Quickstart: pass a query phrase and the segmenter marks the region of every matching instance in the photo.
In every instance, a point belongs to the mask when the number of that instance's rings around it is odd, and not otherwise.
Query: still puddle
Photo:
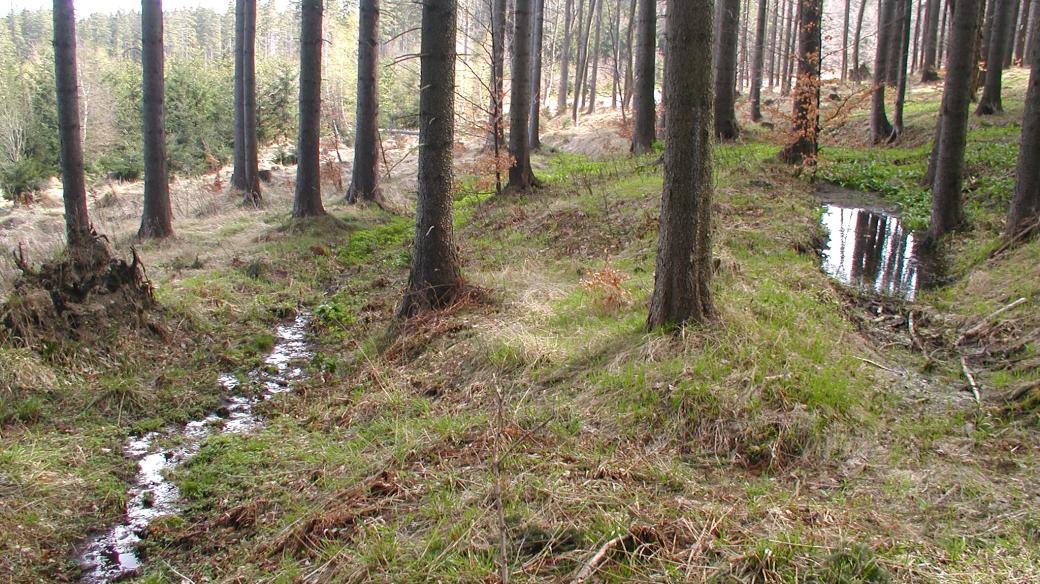
[[[821,185],[818,194],[823,199],[821,224],[829,234],[821,250],[821,268],[828,274],[847,285],[880,294],[913,300],[921,284],[922,270],[918,245],[913,233],[902,225],[897,214],[885,208],[867,194],[844,190],[832,185]]]
[[[137,463],[137,472],[128,494],[127,510],[123,521],[89,542],[80,560],[83,570],[82,582],[92,584],[115,582],[133,575],[140,570],[142,561],[138,553],[138,545],[145,530],[156,518],[176,513],[179,509],[180,499],[178,489],[168,478],[168,473],[198,453],[207,438],[213,435],[246,433],[261,427],[263,420],[253,411],[256,404],[290,390],[293,382],[303,376],[302,364],[314,356],[306,341],[306,328],[310,318],[309,314],[301,312],[293,322],[278,326],[276,333],[276,342],[263,367],[250,372],[246,383],[255,384],[261,389],[255,397],[237,395],[227,398],[221,408],[204,418],[190,422],[180,429],[152,432],[129,440],[123,448],[127,458]],[[230,394],[243,385],[234,375],[222,374],[218,380]],[[171,443],[175,446],[160,446]]]

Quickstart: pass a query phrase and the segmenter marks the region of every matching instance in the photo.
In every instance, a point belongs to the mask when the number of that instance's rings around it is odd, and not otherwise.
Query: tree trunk
[[[60,146],[60,153],[67,242],[70,248],[81,247],[93,240],[93,230],[88,216],[81,135],[76,52],[76,22],[72,0],[55,0],[53,6],[53,23],[56,95]]]
[[[638,17],[636,27],[635,73],[633,99],[633,139],[631,151],[636,154],[642,154],[650,151],[656,138],[656,109],[654,92],[655,88],[656,62],[656,0],[638,0]]]
[[[740,30],[740,55],[739,60],[740,64],[739,71],[739,83],[741,92],[747,86],[749,74],[749,58],[748,54],[749,32],[749,24],[750,2],[748,8],[743,11],[743,21]]]
[[[947,34],[951,24],[948,19],[952,11],[952,0],[947,0],[942,3],[940,10],[941,14],[941,22],[939,35],[939,40],[936,48],[937,56],[937,63],[944,63],[947,56]],[[936,74],[936,81],[938,78],[938,74]]]
[[[588,89],[588,102],[586,110],[586,114],[592,114],[596,108],[596,100],[598,89],[599,57],[600,57],[601,37],[603,6],[606,0],[599,0],[597,4],[595,37],[591,49],[593,52],[592,59],[591,82]]]
[[[577,123],[579,110],[584,100],[587,89],[589,62],[589,53],[591,32],[597,1],[602,2],[602,0],[590,0],[588,6],[588,18],[585,25],[579,27],[579,34],[578,61],[575,76],[575,93],[572,105],[572,120]]]
[[[245,18],[244,13],[247,0],[235,0],[235,30],[233,108],[234,123],[233,170],[230,180],[232,187],[242,191],[246,191],[245,173],[245,129],[243,99],[243,51]]]
[[[926,242],[935,243],[944,235],[959,226],[963,220],[961,193],[964,156],[966,142],[970,96],[970,89],[979,21],[978,0],[958,0],[953,10],[951,40],[941,110],[940,128],[937,139],[936,160],[934,175],[931,222]]]
[[[715,135],[721,139],[735,139],[739,133],[735,109],[736,60],[737,54],[740,0],[720,0],[716,10],[716,28],[718,35],[715,47],[714,65],[716,74],[714,91]]]
[[[530,190],[537,183],[531,167],[528,135],[531,93],[531,28],[532,14],[531,7],[533,0],[515,0],[513,45],[512,50],[509,152],[515,162],[509,171],[508,188],[524,191]]]
[[[536,150],[541,148],[540,137],[540,124],[541,98],[544,27],[545,0],[534,0],[534,9],[532,39],[533,46],[532,53],[534,57],[531,64],[532,74],[528,137],[530,150]]]
[[[799,41],[797,81],[794,96],[794,124],[795,140],[779,154],[780,159],[789,164],[804,164],[815,165],[818,148],[821,58],[822,40],[822,0],[800,0],[799,19]]]
[[[630,9],[626,37],[626,60],[625,83],[624,95],[622,101],[622,112],[623,118],[626,109],[630,108],[634,91],[634,61],[635,57],[634,44],[634,30],[636,27],[636,11],[638,0],[630,0]]]
[[[847,78],[848,48],[851,8],[851,0],[845,0],[843,15],[842,40],[841,57],[841,76],[840,78],[843,83]]]
[[[489,127],[484,148],[485,152],[492,152],[497,156],[500,148],[504,143],[504,71],[505,61],[506,15],[507,9],[506,0],[493,0],[492,11],[492,27],[491,31],[492,41],[491,85],[492,93],[490,97]]]
[[[919,64],[921,28],[923,19],[923,12],[925,1],[919,1],[917,8],[917,13],[914,19],[913,42],[911,55],[912,59],[910,69],[911,73],[916,72]]]
[[[1024,0],[1020,12],[1020,19],[1016,36],[1013,59],[1014,63],[1021,65],[1025,64],[1024,59],[1026,44],[1029,34],[1029,28],[1030,16],[1032,5],[1032,0]]]
[[[871,134],[870,142],[874,145],[887,141],[891,135],[893,129],[887,117],[885,99],[885,92],[888,79],[889,52],[892,48],[892,24],[895,20],[895,3],[899,0],[879,0],[878,9],[878,27],[877,44],[875,56],[874,89],[872,94],[870,126]]]
[[[706,321],[714,315],[711,280],[712,272],[711,208],[713,191],[712,116],[712,3],[683,0],[668,0],[666,25],[669,54],[665,64],[665,80],[666,106],[669,110],[664,159],[664,181],[660,216],[654,290],[651,298],[647,325],[649,329]]]
[[[300,66],[299,121],[297,156],[297,171],[293,211],[293,218],[325,215],[321,197],[320,166],[320,141],[322,46],[322,0],[301,0]]]
[[[777,72],[776,65],[778,48],[777,39],[779,24],[779,19],[782,12],[782,8],[780,4],[780,0],[773,0],[772,21],[770,28],[769,55],[768,73],[767,78],[768,86],[771,90],[775,86],[777,78]]]
[[[569,63],[571,51],[572,39],[572,16],[573,0],[566,0],[565,11],[564,38],[561,53],[560,81],[557,99],[557,110],[556,114],[560,115],[566,111],[567,105],[567,98],[569,90]]]
[[[751,104],[751,120],[758,123],[762,119],[761,106],[761,91],[764,60],[765,41],[767,17],[768,0],[759,0],[756,28],[755,42],[752,60],[750,96]]]
[[[161,0],[142,0],[142,50],[141,57],[143,69],[142,94],[143,109],[142,114],[144,171],[144,196],[143,213],[138,235],[140,239],[152,238],[159,239],[173,236],[166,149],[164,103],[164,78],[163,25]]]
[[[620,63],[621,57],[620,19],[621,9],[621,0],[618,0],[615,5],[614,20],[614,25],[612,35],[613,53],[612,57],[613,61],[612,74],[613,79],[611,107],[612,110],[617,110],[622,91]]]
[[[464,288],[457,248],[454,241],[452,205],[453,173],[455,67],[457,6],[456,0],[424,0],[422,4],[422,19],[420,61],[419,130],[418,182],[416,216],[416,228],[408,286],[397,312],[400,317],[412,316],[426,310],[443,308],[455,302]]]
[[[1028,35],[1022,61],[1023,66],[1030,66],[1036,62],[1040,53],[1040,49],[1037,48],[1036,38],[1040,33],[1040,1],[1034,3],[1031,10],[1030,23],[1028,27]]]
[[[1005,51],[1003,59],[1002,66],[1005,69],[1009,68],[1012,64],[1017,29],[1018,15],[1022,0],[1010,0],[1011,13],[1007,21],[1007,25],[1005,31]]]
[[[1005,235],[1011,237],[1030,224],[1040,220],[1040,67],[1033,67],[1030,74],[1026,95],[1017,165],[1014,196],[1009,211]],[[1031,39],[1033,52],[1040,50],[1040,43],[1036,34]]]
[[[1003,61],[1008,41],[1009,20],[1012,12],[1011,3],[1015,0],[995,0],[993,7],[993,20],[989,38],[989,44],[987,52],[985,82],[982,96],[975,111],[975,115],[990,115],[1003,111],[1001,98]]]
[[[862,81],[864,77],[862,70],[860,58],[860,50],[862,35],[862,30],[866,6],[869,0],[860,0],[853,46],[853,69],[851,77],[853,81],[858,83]]]
[[[346,195],[347,202],[353,203],[362,200],[383,204],[379,182],[379,150],[380,140],[378,128],[379,104],[378,81],[378,67],[380,48],[380,0],[361,0],[358,37],[357,90],[355,148],[351,182]]]
[[[896,141],[902,133],[904,128],[903,117],[908,80],[908,64],[912,10],[911,0],[897,0],[900,4],[900,11],[901,27],[898,35],[901,39],[897,74],[896,95],[893,124],[893,131],[889,138],[890,143]]]
[[[791,88],[791,77],[793,65],[792,58],[795,48],[795,23],[797,18],[796,11],[796,6],[797,0],[789,0],[788,12],[789,16],[786,27],[786,42],[784,50],[784,57],[782,65],[781,95],[786,97],[790,94]]]
[[[243,168],[242,174],[244,202],[255,206],[262,200],[259,177],[258,152],[256,78],[255,46],[256,42],[256,0],[244,0],[243,23],[243,39],[241,60],[242,74],[241,104],[242,112]]]

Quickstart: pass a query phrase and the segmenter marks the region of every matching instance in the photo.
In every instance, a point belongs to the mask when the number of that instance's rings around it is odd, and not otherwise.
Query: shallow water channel
[[[821,269],[845,285],[881,294],[913,300],[919,288],[922,273],[917,242],[912,232],[903,226],[898,215],[881,203],[880,199],[867,193],[846,190],[832,185],[820,185],[817,192],[823,211],[821,222],[828,234],[821,248]]]
[[[247,433],[260,427],[264,421],[253,411],[256,404],[290,390],[294,382],[303,376],[302,364],[314,356],[306,340],[306,328],[311,316],[302,311],[293,321],[279,326],[276,331],[276,342],[261,368],[251,371],[246,382],[260,388],[255,397],[232,394],[243,385],[234,375],[222,374],[218,380],[231,395],[217,411],[201,419],[190,422],[181,428],[152,432],[128,440],[124,447],[125,456],[137,463],[137,471],[128,493],[127,509],[123,521],[89,541],[81,557],[83,572],[81,582],[95,584],[114,582],[137,573],[143,564],[137,550],[141,536],[150,523],[159,517],[176,513],[180,507],[180,494],[168,476],[170,472],[198,453],[207,438],[213,435]]]

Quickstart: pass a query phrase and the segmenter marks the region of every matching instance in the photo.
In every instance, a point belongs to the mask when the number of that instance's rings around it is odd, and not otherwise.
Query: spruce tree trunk
[[[841,74],[840,78],[842,82],[846,81],[848,72],[848,48],[851,8],[851,0],[845,0],[843,15],[842,40],[841,59]]]
[[[93,241],[93,230],[88,216],[81,133],[76,57],[76,22],[72,0],[55,0],[53,6],[53,23],[56,95],[59,133],[60,137],[60,155],[67,241],[70,248],[81,247]]]
[[[594,18],[597,0],[589,0],[587,24],[579,26],[578,49],[578,58],[575,76],[575,93],[572,105],[572,122],[577,123],[579,111],[587,89],[588,71],[589,43],[591,35],[591,29]],[[579,25],[582,20],[582,14],[579,10]]]
[[[566,111],[569,88],[569,65],[572,41],[572,16],[573,0],[566,0],[565,6],[564,25],[564,38],[561,53],[560,81],[557,98],[557,108],[556,115],[561,115]]]
[[[799,17],[799,42],[797,80],[794,95],[794,141],[779,154],[780,159],[789,164],[802,164],[815,165],[818,148],[822,33],[822,0],[800,0]]]
[[[638,0],[638,16],[636,26],[636,47],[635,54],[633,104],[633,139],[631,151],[636,154],[642,154],[650,151],[656,138],[656,108],[654,95],[656,68],[656,0]]]
[[[243,96],[243,50],[245,17],[244,13],[246,0],[235,0],[235,7],[234,89],[233,94],[234,106],[233,111],[234,121],[233,172],[230,180],[232,187],[245,192],[246,187],[244,170],[245,166],[245,134]]]
[[[297,154],[297,171],[293,211],[293,218],[319,216],[325,214],[321,198],[320,163],[321,70],[322,52],[322,0],[301,0],[300,69],[299,110],[299,124]]]
[[[408,286],[397,312],[399,317],[409,317],[424,311],[449,306],[457,300],[464,287],[457,247],[454,240],[452,206],[453,172],[455,67],[457,7],[456,0],[424,0],[422,4],[420,75],[418,182],[416,216],[416,228]]]
[[[528,136],[530,150],[541,149],[540,134],[541,94],[542,78],[542,55],[543,51],[545,0],[534,0],[534,8],[532,38],[533,46],[532,51],[533,57],[531,66],[532,70],[531,95]]]
[[[932,203],[931,222],[926,242],[935,243],[944,235],[959,226],[963,220],[961,191],[970,99],[970,89],[979,21],[978,0],[957,0],[953,12],[951,38],[940,116],[940,127],[937,138]]]
[[[791,80],[793,64],[792,56],[795,49],[796,34],[795,33],[795,23],[797,20],[796,8],[797,0],[789,0],[788,12],[789,16],[786,27],[786,41],[782,66],[781,95],[786,97],[790,94],[791,88]]]
[[[378,67],[380,48],[380,0],[361,0],[358,39],[358,63],[355,150],[351,182],[345,199],[351,203],[363,200],[382,204],[382,199],[379,181],[379,147],[380,141],[378,129],[379,104],[378,81]]]
[[[872,93],[870,127],[871,132],[870,141],[875,145],[887,141],[892,134],[893,128],[887,117],[885,99],[885,93],[888,77],[889,53],[892,47],[891,36],[892,23],[895,19],[895,4],[897,0],[879,0],[878,9],[878,27],[877,44],[875,56],[874,89]]]
[[[1025,64],[1024,59],[1026,44],[1029,34],[1029,25],[1032,6],[1032,0],[1023,0],[1020,12],[1020,19],[1015,39],[1013,62],[1020,65]]]
[[[782,9],[780,5],[780,0],[774,0],[772,13],[773,19],[770,27],[770,38],[768,50],[769,55],[767,81],[769,90],[775,86],[777,77],[776,73],[777,49],[777,45],[778,23]]]
[[[497,155],[499,150],[504,144],[504,83],[505,49],[507,18],[506,19],[507,7],[506,0],[493,0],[492,9],[492,27],[491,31],[492,41],[491,85],[492,91],[490,98],[489,127],[484,148],[485,152],[491,152]]]
[[[985,81],[982,96],[975,111],[975,115],[990,115],[1003,111],[1001,98],[1003,62],[1008,40],[1009,21],[1012,11],[1011,3],[1015,0],[994,0],[992,25],[989,37],[989,44],[987,52]]]
[[[258,205],[262,199],[259,178],[256,79],[255,47],[256,43],[256,0],[244,0],[244,12],[242,56],[242,76],[241,105],[242,109],[243,169],[242,178],[244,185],[244,203]]]
[[[740,0],[720,0],[716,10],[717,14],[716,18],[718,35],[715,48],[714,66],[716,74],[714,91],[715,131],[716,137],[720,139],[735,139],[739,133],[735,109],[736,62],[737,54]]]
[[[869,0],[860,0],[853,46],[853,69],[851,77],[852,81],[858,83],[863,80],[863,76],[861,72],[860,50],[862,35],[862,30],[866,6]]]
[[[1023,54],[1022,62],[1023,66],[1030,66],[1036,62],[1040,51],[1037,47],[1036,38],[1040,33],[1040,0],[1032,6],[1026,43],[1026,47]]]
[[[621,9],[621,0],[618,0],[615,5],[614,19],[614,23],[612,35],[613,52],[612,57],[613,61],[612,74],[613,80],[611,106],[611,110],[617,110],[622,90],[620,63],[621,57],[620,19]]]
[[[530,160],[530,145],[528,136],[531,93],[531,42],[532,0],[516,0],[515,4],[511,75],[509,152],[515,162],[509,171],[508,188],[524,191],[530,190],[536,183]]]
[[[625,117],[625,111],[630,108],[632,102],[634,90],[634,61],[635,57],[634,44],[634,31],[636,27],[636,11],[638,0],[630,0],[630,6],[629,17],[626,36],[626,57],[625,84],[624,95],[622,101],[622,116]]]
[[[141,16],[142,22],[142,47],[141,56],[143,72],[142,91],[142,115],[144,174],[144,196],[143,211],[138,237],[142,239],[151,238],[159,239],[172,236],[173,232],[166,147],[164,104],[164,78],[163,23],[161,0],[143,0]]]
[[[898,0],[901,5],[901,26],[900,37],[901,37],[896,90],[897,91],[893,119],[893,131],[889,139],[890,143],[896,141],[902,133],[904,128],[903,118],[908,79],[908,64],[912,10],[911,0]]]
[[[666,28],[668,41],[668,57],[665,63],[665,107],[669,108],[664,157],[664,183],[662,195],[654,286],[647,322],[648,329],[706,321],[714,315],[711,278],[712,274],[711,208],[713,195],[712,96],[712,3],[683,0],[668,0]]]
[[[1005,46],[1005,51],[1002,64],[1004,69],[1009,68],[1012,64],[1013,55],[1017,29],[1018,16],[1020,7],[1021,0],[1010,0],[1011,12],[1007,22],[1005,33],[1006,37]]]
[[[748,8],[743,11],[743,21],[740,29],[741,33],[740,44],[739,71],[738,75],[740,91],[743,92],[749,81],[749,58],[748,54],[749,32],[749,22],[750,4],[748,1]],[[749,0],[741,0],[744,2]]]
[[[596,100],[598,89],[599,59],[600,55],[603,6],[606,0],[599,0],[597,3],[595,35],[591,46],[592,58],[591,81],[588,88],[586,114],[593,114],[596,108]]]
[[[1007,224],[1005,233],[1007,237],[1012,237],[1031,224],[1040,221],[1040,67],[1033,67],[1030,73],[1025,102],[1016,172],[1015,191],[1009,211]],[[1040,50],[1040,43],[1035,33],[1032,38],[1032,51]]]
[[[889,45],[887,53],[888,62],[885,66],[886,82],[891,89],[897,87],[899,75],[899,65],[904,51],[903,36],[903,6],[907,0],[891,0],[892,6],[892,18],[889,22],[887,37]]]
[[[761,106],[761,91],[764,62],[765,40],[767,17],[768,0],[759,0],[756,27],[755,44],[752,58],[750,95],[751,105],[751,120],[758,123],[762,119]]]
[[[922,21],[924,17],[924,11],[925,1],[918,2],[916,17],[914,19],[913,42],[912,46],[910,72],[911,74],[917,71],[919,65],[920,47]]]

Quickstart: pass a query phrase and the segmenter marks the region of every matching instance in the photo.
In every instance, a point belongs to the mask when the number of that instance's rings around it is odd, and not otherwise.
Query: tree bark
[[[1008,238],[1016,235],[1024,228],[1040,219],[1040,67],[1034,66],[1031,71],[1027,88],[1020,140],[1020,146],[1017,163],[1014,195],[1010,206],[1005,234]],[[1033,51],[1040,50],[1038,37],[1035,33],[1031,39]]]
[[[924,7],[926,2],[922,0],[918,3],[916,16],[914,19],[913,42],[911,57],[912,59],[909,71],[912,73],[917,71],[919,65],[920,47],[922,21],[924,17]]]
[[[959,226],[963,220],[962,198],[961,193],[964,155],[966,142],[970,96],[970,89],[979,21],[978,0],[957,0],[953,13],[951,39],[941,110],[940,128],[937,139],[935,171],[934,175],[931,222],[926,242],[934,245],[943,235]]]
[[[1037,47],[1036,38],[1040,33],[1040,2],[1035,2],[1031,10],[1030,23],[1028,27],[1028,35],[1022,60],[1023,66],[1030,66],[1035,63],[1038,58],[1040,51]]]
[[[888,77],[889,53],[892,48],[891,35],[892,24],[895,19],[895,3],[899,0],[879,0],[878,9],[878,27],[877,44],[875,56],[874,89],[872,93],[870,127],[871,133],[870,142],[876,145],[887,141],[892,134],[893,128],[887,117],[885,99],[885,94]]]
[[[634,44],[634,30],[636,27],[636,11],[638,0],[630,0],[630,9],[626,37],[626,57],[625,86],[624,95],[622,101],[622,114],[624,119],[625,111],[631,106],[634,90],[634,61],[635,57]]]
[[[897,74],[896,97],[893,120],[893,131],[889,138],[890,143],[896,141],[904,130],[904,122],[903,118],[908,79],[908,64],[912,10],[911,0],[896,0],[901,4],[900,11],[901,27],[899,35],[901,39]]]
[[[853,81],[858,83],[862,81],[864,77],[862,73],[860,57],[860,50],[862,35],[862,30],[866,6],[869,0],[860,0],[853,46],[853,70],[851,76]]]
[[[300,69],[298,146],[297,151],[297,171],[293,211],[294,219],[325,215],[321,197],[320,166],[320,139],[322,48],[322,0],[301,0]]]
[[[1032,4],[1032,0],[1024,0],[1020,12],[1020,19],[1016,36],[1014,51],[1013,62],[1021,65],[1025,64],[1024,59],[1026,44],[1029,34],[1029,26]]]
[[[780,159],[789,164],[802,164],[815,165],[818,147],[821,61],[822,41],[822,0],[800,0],[799,19],[799,43],[797,80],[794,96],[794,125],[795,139],[779,155]]]
[[[415,236],[408,286],[397,312],[399,317],[409,317],[424,311],[450,306],[465,288],[457,248],[454,240],[452,206],[454,129],[455,53],[457,10],[456,0],[425,0],[422,4],[422,27],[421,31],[418,181]]]
[[[377,73],[380,49],[380,0],[361,0],[358,39],[358,63],[355,148],[351,182],[346,195],[347,202],[354,203],[360,200],[383,204],[379,182],[379,147],[380,141],[378,127],[379,106],[378,77]]]
[[[244,200],[246,204],[258,205],[262,199],[259,176],[258,154],[256,75],[255,49],[256,43],[256,0],[244,0],[244,12],[242,54],[241,58],[242,76],[241,104],[242,110],[243,169],[242,173]]]
[[[572,16],[573,0],[566,0],[565,11],[564,38],[561,53],[560,81],[557,99],[557,115],[560,115],[566,111],[567,105],[567,98],[569,91],[569,64],[572,40]]]
[[[715,134],[718,139],[735,139],[739,133],[735,109],[736,62],[737,54],[740,0],[720,0],[716,10],[716,28],[718,36],[715,48],[714,66],[716,74],[714,92]]]
[[[165,132],[164,91],[163,22],[161,0],[143,0],[141,16],[142,22],[142,49],[141,56],[143,72],[142,91],[142,113],[144,176],[144,196],[143,211],[138,237],[142,239],[150,238],[162,239],[173,235],[172,210],[170,201]]]
[[[660,216],[654,290],[651,298],[647,325],[649,329],[706,321],[715,314],[712,296],[711,209],[713,192],[712,99],[712,3],[683,0],[668,0],[666,26],[669,56],[665,64],[666,106],[669,110],[664,159],[664,181]]]
[[[790,94],[791,88],[791,78],[793,66],[792,58],[795,48],[796,35],[795,32],[795,23],[797,18],[796,9],[797,0],[789,0],[788,12],[789,16],[786,27],[786,41],[784,51],[784,57],[782,65],[781,95],[786,97]]]
[[[986,61],[986,71],[984,87],[982,96],[975,111],[976,115],[991,115],[1003,111],[1001,98],[1003,62],[1008,40],[1009,21],[1012,11],[1011,3],[1015,0],[995,0],[993,6],[993,19],[989,39]]]
[[[572,121],[577,124],[579,110],[587,88],[588,72],[588,58],[589,42],[591,35],[591,29],[594,18],[597,0],[589,0],[588,9],[588,17],[586,24],[582,25],[582,15],[579,10],[578,60],[575,75],[575,93],[572,105]]]
[[[504,71],[505,63],[506,15],[507,9],[506,0],[493,0],[492,11],[492,27],[491,31],[492,41],[491,85],[492,93],[490,97],[489,127],[484,148],[485,152],[492,152],[497,156],[499,149],[504,143]]]
[[[759,0],[756,27],[755,44],[752,58],[750,95],[751,105],[751,120],[758,123],[762,119],[761,106],[761,91],[764,60],[765,40],[767,17],[768,0]]]
[[[588,88],[586,114],[593,114],[596,108],[596,100],[598,89],[599,60],[600,54],[603,11],[603,6],[606,0],[599,0],[597,3],[595,33],[591,48],[593,53],[592,58],[591,81]]]
[[[845,0],[843,15],[842,40],[841,59],[841,74],[840,79],[844,82],[847,78],[848,66],[848,46],[850,22],[851,10],[851,0]]]
[[[524,191],[530,190],[536,183],[530,160],[530,145],[528,136],[531,92],[531,26],[532,16],[531,5],[533,0],[515,0],[514,28],[512,52],[509,150],[514,162],[509,171],[508,188]]]
[[[93,240],[93,230],[88,216],[83,159],[78,88],[76,44],[76,22],[72,0],[53,0],[53,23],[56,95],[60,145],[60,153],[67,242],[70,248],[81,247]]]
[[[1005,43],[1005,51],[1003,59],[1002,66],[1005,69],[1009,68],[1012,64],[1017,29],[1018,15],[1022,0],[1010,0],[1011,13],[1008,19],[1005,31],[1006,38]]]
[[[533,45],[532,52],[534,57],[531,66],[532,70],[531,99],[529,118],[529,126],[528,137],[530,150],[536,150],[541,148],[540,135],[540,126],[543,49],[544,31],[545,0],[534,0],[534,9],[532,39]]]
[[[650,151],[656,138],[656,108],[654,95],[656,68],[656,0],[638,0],[638,17],[636,27],[635,73],[633,99],[633,139],[631,151],[636,154],[642,154]]]
[[[234,122],[233,171],[230,180],[232,187],[245,192],[246,187],[244,170],[245,166],[245,134],[243,96],[243,51],[244,35],[243,30],[245,22],[244,11],[247,0],[235,0],[235,27],[233,109]]]
[[[769,58],[767,80],[768,86],[771,90],[775,86],[777,78],[777,71],[776,66],[778,45],[777,40],[780,16],[782,12],[782,8],[780,4],[780,0],[773,0],[772,21],[770,28],[770,38],[768,51],[769,53]]]

